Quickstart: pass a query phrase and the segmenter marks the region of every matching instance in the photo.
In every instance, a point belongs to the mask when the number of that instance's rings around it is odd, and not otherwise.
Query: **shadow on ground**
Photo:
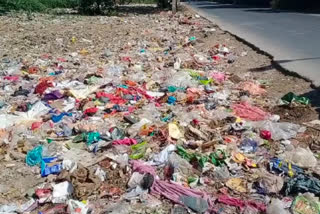
[[[311,106],[315,108],[315,109],[318,113],[319,114],[319,118],[316,119],[320,119],[320,88],[316,88],[318,89],[315,89],[311,91],[300,95],[301,96],[303,96],[309,98],[311,103]]]
[[[84,16],[110,16],[115,15],[120,16],[128,14],[144,15],[151,14],[159,13],[159,12],[163,11],[154,4],[147,5],[147,4],[143,5],[139,5],[131,4],[133,5],[127,4],[129,5],[118,5],[109,11],[106,11],[102,14],[87,14],[79,13],[76,9],[66,8],[61,9],[61,8],[47,10],[48,14],[51,14],[59,16],[67,15]],[[15,11],[13,10],[7,9],[0,7],[0,16],[8,15],[6,14],[11,11]]]
[[[142,15],[151,14],[157,13],[161,11],[158,7],[152,6],[143,6],[125,5],[121,5],[123,6],[118,6],[116,7],[116,11],[120,13],[140,14]]]

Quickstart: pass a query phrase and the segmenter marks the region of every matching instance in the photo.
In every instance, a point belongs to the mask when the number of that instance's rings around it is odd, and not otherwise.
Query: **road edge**
[[[274,60],[274,56],[271,54],[265,51],[254,44],[239,36],[229,31],[224,29],[210,17],[204,12],[193,7],[189,5],[185,2],[181,2],[181,5],[186,8],[186,9],[198,14],[200,16],[205,19],[214,24],[218,27],[223,31],[231,35],[241,42],[248,46],[258,53],[266,56],[271,60],[271,64],[275,67],[274,68],[285,75],[290,76],[296,77],[304,80],[310,83],[310,87],[313,89],[319,89],[320,87],[320,86],[313,85],[315,84],[310,79],[299,74],[297,72],[291,71],[281,66],[281,64]]]

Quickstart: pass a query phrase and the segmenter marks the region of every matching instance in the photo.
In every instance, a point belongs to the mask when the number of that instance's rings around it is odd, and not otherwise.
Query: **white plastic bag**
[[[167,163],[169,159],[169,155],[174,151],[176,150],[176,146],[171,144],[169,145],[158,154],[154,155],[153,160],[149,163],[152,165],[161,165]]]
[[[287,122],[279,122],[279,123],[268,121],[270,120],[266,120],[264,121],[252,122],[248,122],[246,125],[262,130],[267,130],[271,132],[271,138],[276,141],[281,140],[287,140],[295,137],[299,133],[305,132],[306,128],[299,125]]]
[[[56,184],[53,185],[53,189],[52,198],[53,196],[52,202],[55,203],[65,203],[71,195],[73,192],[73,187],[71,183],[67,181],[66,181],[64,182],[63,182]]]
[[[281,200],[277,199],[272,199],[272,200],[271,204],[267,207],[267,214],[290,214],[290,212],[289,211],[284,209],[285,205],[284,204]]]
[[[317,160],[316,158],[310,149],[306,149],[299,147],[291,151],[286,152],[279,157],[290,162],[302,168],[312,168],[316,166],[317,164]]]

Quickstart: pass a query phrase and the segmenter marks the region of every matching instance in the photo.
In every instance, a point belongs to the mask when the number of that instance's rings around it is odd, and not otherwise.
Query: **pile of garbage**
[[[313,124],[284,122],[280,116],[270,111],[270,105],[265,98],[268,90],[257,81],[248,80],[226,72],[228,66],[247,54],[236,55],[225,44],[218,44],[202,52],[193,47],[200,41],[196,38],[199,33],[212,34],[216,30],[198,15],[190,15],[163,13],[145,16],[136,16],[132,22],[146,22],[150,19],[162,26],[172,23],[172,28],[166,29],[151,25],[149,29],[143,29],[139,40],[128,40],[125,46],[108,48],[101,52],[99,65],[86,48],[60,56],[45,54],[37,56],[32,60],[2,58],[0,63],[1,81],[0,119],[1,153],[7,162],[11,160],[14,153],[23,159],[15,158],[24,162],[41,182],[22,196],[24,203],[10,202],[0,205],[0,213],[20,213],[37,212],[45,214],[58,213],[151,213],[150,209],[158,210],[167,209],[162,213],[216,213],[223,214],[236,213],[255,214],[259,213],[278,214],[320,214],[320,193],[319,166],[316,151],[298,141]],[[290,93],[283,96],[274,107],[309,108],[310,100]],[[78,37],[71,37],[69,43],[77,45]]]

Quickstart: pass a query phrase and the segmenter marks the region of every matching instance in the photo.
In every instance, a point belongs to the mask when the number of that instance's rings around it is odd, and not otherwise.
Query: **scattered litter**
[[[247,48],[238,48],[222,31],[207,20],[187,11],[173,14],[153,8],[154,12],[147,15],[126,13],[120,16],[72,16],[72,21],[61,16],[33,15],[29,17],[0,16],[0,21],[12,33],[10,37],[1,28],[0,91],[0,168],[0,213],[69,213],[73,214],[106,213],[159,213],[185,214],[193,212],[204,213],[289,214],[319,214],[320,182],[318,178],[318,139],[313,133],[319,131],[315,115],[309,99],[291,92],[283,96],[278,89],[275,97],[272,90],[272,81],[260,80],[250,72],[245,75],[238,68],[243,65],[243,60],[251,60],[254,52]],[[213,37],[225,43],[211,44]],[[17,25],[6,20],[16,20]],[[49,26],[55,26],[54,33]]]

